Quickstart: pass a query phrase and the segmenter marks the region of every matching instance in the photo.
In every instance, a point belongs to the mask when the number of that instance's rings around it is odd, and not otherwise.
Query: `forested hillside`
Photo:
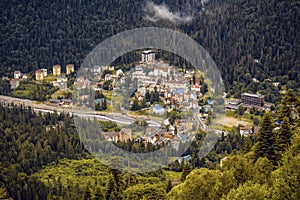
[[[72,118],[65,114],[43,114],[33,112],[30,108],[26,109],[12,105],[0,105],[0,198],[27,199],[134,199],[138,200],[143,197],[147,199],[252,199],[299,199],[299,170],[300,164],[299,149],[300,141],[299,122],[300,104],[299,93],[294,93],[290,89],[282,100],[277,113],[265,113],[261,125],[260,133],[247,137],[242,137],[233,132],[225,136],[221,135],[217,144],[207,157],[202,159],[198,158],[199,148],[203,141],[203,133],[198,134],[191,146],[185,153],[193,156],[190,161],[180,163],[176,160],[167,168],[144,174],[133,175],[106,167],[87,153],[80,141]],[[278,119],[282,119],[283,123],[279,126],[274,123]],[[183,182],[173,188],[172,181]],[[219,164],[222,159],[218,156],[228,156]],[[119,142],[120,147],[125,145]]]
[[[227,92],[239,95],[239,93],[247,91],[257,92],[258,91],[266,95],[266,101],[278,102],[278,89],[264,79],[270,79],[273,81],[294,89],[299,88],[300,60],[299,62],[300,48],[299,26],[300,22],[299,10],[300,6],[299,1],[277,1],[273,0],[261,1],[254,0],[246,1],[229,1],[212,2],[209,8],[199,14],[199,21],[183,28],[186,31],[205,47],[207,51],[211,54],[220,70],[225,81]],[[253,82],[251,78],[256,78],[260,83]]]
[[[236,152],[224,158],[217,169],[211,170],[203,168],[193,170],[186,178],[185,182],[172,188],[168,195],[169,199],[212,199],[210,200],[219,199],[235,200],[244,199],[248,200],[257,199],[291,199],[295,200],[300,198],[300,186],[299,182],[300,172],[300,125],[299,121],[300,101],[290,90],[287,95],[283,97],[279,111],[276,116],[272,116],[270,113],[266,113],[261,124],[261,129],[256,138],[256,142],[254,146],[248,145],[248,150]],[[276,127],[273,119],[277,117],[283,119],[284,123]]]
[[[146,1],[115,0],[105,1],[84,0],[58,1],[35,1],[29,0],[19,1],[15,0],[9,1],[5,0],[0,2],[0,27],[1,33],[0,76],[7,75],[12,76],[12,72],[17,69],[27,72],[43,67],[51,68],[53,64],[59,64],[74,63],[78,67],[88,53],[98,44],[105,39],[119,32],[137,27],[156,26],[172,28],[187,33],[194,38],[211,54],[220,70],[225,81],[227,92],[237,95],[244,91],[261,92],[266,94],[266,101],[278,102],[279,89],[264,80],[270,78],[290,88],[299,88],[299,33],[299,1],[277,1],[273,0],[261,1],[254,0],[246,1],[226,0],[228,1],[211,0],[202,10],[199,1],[181,1],[169,0],[164,2],[172,12],[185,12],[191,15],[192,20],[182,24],[172,23],[166,20],[154,22],[147,20],[145,9]],[[252,83],[252,78],[258,79],[261,83]],[[158,5],[164,1],[154,1]]]
[[[36,196],[39,196],[41,200],[44,194],[45,197],[45,187],[29,176],[41,169],[41,167],[53,162],[54,163],[63,158],[78,159],[86,156],[81,143],[73,125],[72,124],[70,116],[63,114],[58,115],[57,113],[51,115],[49,114],[43,115],[40,113],[36,113],[29,109],[20,108],[13,105],[8,106],[0,105],[0,178],[0,198],[3,198],[3,189],[7,190],[7,194],[15,199],[32,199]]]

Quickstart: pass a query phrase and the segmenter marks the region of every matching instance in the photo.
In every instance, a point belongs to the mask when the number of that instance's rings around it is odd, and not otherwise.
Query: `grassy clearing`
[[[229,116],[225,116],[223,115],[213,120],[217,123],[217,126],[223,124],[223,127],[237,127],[239,124],[243,126],[248,127],[252,126],[251,120],[250,122],[248,119],[240,119]],[[221,125],[220,127],[222,127]]]

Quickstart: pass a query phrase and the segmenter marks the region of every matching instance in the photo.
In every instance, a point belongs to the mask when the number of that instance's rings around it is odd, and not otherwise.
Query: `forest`
[[[147,17],[146,7],[148,0],[109,0],[105,1],[85,0],[44,1],[40,0],[1,0],[0,5],[0,77],[7,76],[12,79],[14,70],[19,70],[23,73],[31,73],[40,68],[47,68],[50,72],[54,64],[66,65],[73,62],[77,70],[89,52],[104,40],[120,32],[134,28],[155,26],[173,29],[187,34],[204,47],[214,60],[222,75],[228,97],[239,98],[242,92],[263,93],[267,102],[275,103],[274,111],[261,113],[262,119],[254,122],[261,127],[259,133],[247,137],[239,135],[239,124],[227,134],[220,134],[217,144],[205,158],[199,158],[199,150],[207,133],[199,131],[189,148],[182,156],[190,155],[192,159],[182,162],[174,161],[168,166],[155,171],[142,174],[131,174],[108,167],[90,154],[81,141],[74,122],[74,116],[64,113],[40,113],[22,105],[0,103],[0,199],[73,199],[104,199],[108,200],[173,199],[179,200],[210,199],[245,199],[249,200],[256,199],[300,199],[300,61],[300,41],[299,30],[300,22],[299,1],[295,0],[211,0],[202,5],[196,0],[153,0],[154,4],[167,6],[173,13],[185,13],[191,16],[191,20],[181,23],[171,22],[167,20],[150,21]],[[49,85],[42,84],[33,87],[26,97],[43,101],[49,97],[50,90],[57,90]],[[120,142],[114,144],[128,151],[138,152],[153,151],[160,147],[129,141],[128,143]],[[132,62],[138,55],[127,54],[116,60],[115,65],[131,67]],[[0,94],[13,95],[9,81],[0,79]],[[182,60],[171,53],[159,53],[158,57],[170,59],[171,64],[180,65]],[[98,122],[104,128],[119,128],[114,124]],[[97,105],[99,110],[106,110],[106,103]],[[242,107],[237,114],[245,112]],[[279,125],[274,122],[279,120],[283,122]],[[279,86],[274,86],[274,82],[279,82]],[[68,87],[74,79],[74,73]]]
[[[198,157],[205,133],[199,132],[191,145],[183,155],[192,155],[191,160],[183,162],[173,161],[168,167],[152,172],[141,174],[131,174],[113,169],[106,166],[89,154],[79,139],[72,116],[62,113],[44,114],[35,112],[29,107],[0,104],[0,161],[0,197],[18,199],[58,199],[62,198],[75,199],[211,199],[299,199],[300,156],[300,122],[299,124],[300,102],[299,94],[289,90],[283,98],[276,113],[266,112],[260,125],[261,129],[258,134],[247,137],[241,136],[235,130],[227,135],[220,135],[218,142],[213,150],[204,158]],[[144,146],[138,143],[129,142],[127,143],[116,143],[119,147],[129,151],[142,152],[146,149],[153,151],[156,147],[150,145]],[[279,126],[274,123],[277,119],[282,119],[283,123]],[[102,127],[106,126],[113,127],[110,124],[102,123]]]
[[[147,20],[145,9],[145,1],[115,0],[103,1],[85,0],[59,1],[5,0],[0,2],[0,30],[1,34],[0,69],[0,76],[7,76],[11,77],[14,70],[20,70],[25,73],[44,67],[51,69],[52,65],[57,64],[64,66],[68,63],[74,63],[77,69],[87,54],[98,44],[112,35],[134,28],[152,26],[171,28],[186,33],[202,45],[213,58],[220,71],[225,83],[227,93],[235,97],[239,97],[240,93],[247,91],[254,93],[259,92],[265,95],[268,102],[279,103],[280,99],[279,90],[299,88],[299,53],[300,45],[298,32],[300,21],[298,1],[270,0],[263,1],[251,0],[247,1],[227,0],[210,0],[203,9],[195,0],[180,1],[182,0],[152,1],[158,5],[163,2],[174,12],[185,12],[192,15],[193,20],[184,24],[170,23],[166,20],[154,22]],[[132,58],[124,56],[119,62],[129,63]],[[269,81],[280,82],[280,86],[276,87]],[[253,77],[260,82],[252,82]]]

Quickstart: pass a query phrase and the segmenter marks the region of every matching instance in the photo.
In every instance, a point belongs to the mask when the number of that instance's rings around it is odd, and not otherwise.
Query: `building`
[[[166,87],[173,89],[178,88],[182,88],[182,89],[186,88],[186,83],[182,81],[165,80],[164,80],[163,83]]]
[[[185,163],[192,159],[192,156],[190,155],[185,155],[187,156],[180,157],[177,159],[179,163],[185,162],[183,163]]]
[[[124,75],[124,71],[123,73],[122,69],[118,69],[116,72],[116,76],[119,77]]]
[[[61,66],[59,65],[54,65],[53,68],[53,75],[56,76],[61,76]]]
[[[241,96],[242,102],[247,105],[254,106],[260,106],[260,107],[264,106],[264,96],[260,94],[254,94],[246,93],[242,93]]]
[[[105,137],[108,141],[118,142],[119,141],[124,142],[128,140],[132,140],[132,133],[131,129],[123,128],[122,128],[120,132],[115,132],[115,131],[107,133]]]
[[[145,50],[147,51],[143,51],[142,54],[142,62],[148,63],[155,62],[155,55],[154,51],[150,50]]]
[[[28,75],[26,74],[22,74],[22,78],[23,80],[27,80],[28,79]]]
[[[43,76],[46,77],[47,77],[47,69],[44,68],[40,70],[44,71],[43,72]]]
[[[68,75],[74,72],[74,64],[68,64],[66,67],[66,74]]]
[[[122,128],[120,132],[119,133],[119,140],[123,142],[123,141],[132,140],[132,130],[127,128]]]
[[[15,89],[19,87],[19,79],[14,79],[10,80],[11,89]]]
[[[59,83],[59,87],[61,91],[66,91],[68,89],[67,86],[67,82],[63,81]]]
[[[191,91],[194,91],[200,93],[201,91],[201,85],[191,85]]]
[[[35,72],[36,80],[39,81],[43,81],[44,79],[44,72],[42,70],[38,70]]]
[[[14,74],[14,79],[20,79],[22,75],[23,74],[19,71],[15,71]]]
[[[251,132],[249,128],[244,127],[240,127],[240,130],[239,131],[241,136],[248,136]]]
[[[168,76],[170,77],[170,69],[171,67],[167,65],[163,64],[156,66],[154,68],[153,74],[156,76],[161,76],[165,78],[169,77]]]
[[[49,99],[48,101],[53,104],[57,104],[61,103],[61,101],[57,99]]]
[[[112,79],[112,75],[110,74],[106,74],[105,77],[105,81],[108,81]]]

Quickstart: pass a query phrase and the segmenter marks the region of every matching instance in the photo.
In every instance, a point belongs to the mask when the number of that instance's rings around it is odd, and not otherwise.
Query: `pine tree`
[[[262,157],[266,157],[275,164],[276,164],[277,160],[275,153],[276,138],[274,133],[273,132],[273,125],[272,118],[270,114],[271,113],[266,113],[263,118],[262,126],[258,136],[258,143],[255,152],[257,158]]]
[[[117,195],[117,185],[114,178],[112,174],[110,174],[108,178],[107,186],[106,191],[106,199],[108,200],[112,200],[116,199]]]
[[[293,91],[294,90],[289,89],[286,94],[283,98],[279,107],[279,110],[277,116],[278,120],[283,120],[285,116],[286,117],[288,118],[290,126],[291,125],[295,125],[295,121],[297,117],[298,114],[299,116],[298,110],[300,106],[300,104],[299,99],[298,99]]]
[[[136,97],[133,102],[133,104],[131,108],[132,111],[136,111],[140,109],[138,100]]]
[[[289,121],[287,117],[286,116],[283,120],[283,123],[280,128],[277,134],[277,141],[278,153],[282,154],[287,148],[290,145],[291,141],[292,134],[290,128]]]
[[[101,110],[107,110],[107,102],[105,98],[103,102],[101,105]]]

